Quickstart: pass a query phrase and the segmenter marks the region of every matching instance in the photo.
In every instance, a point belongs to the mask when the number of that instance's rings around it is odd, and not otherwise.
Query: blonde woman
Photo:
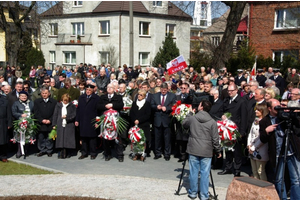
[[[275,98],[276,95],[274,90],[270,87],[269,87],[265,89],[266,94],[265,95],[265,101],[267,102],[271,99]]]

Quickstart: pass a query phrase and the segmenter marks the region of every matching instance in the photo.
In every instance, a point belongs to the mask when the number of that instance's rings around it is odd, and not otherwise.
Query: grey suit
[[[166,111],[158,110],[156,106],[161,105],[161,92],[158,93],[154,94],[152,97],[151,103],[151,107],[154,113],[154,122],[155,144],[155,155],[157,156],[161,156],[162,152],[162,137],[164,138],[164,142],[165,146],[164,153],[165,158],[170,158],[171,150],[171,137],[170,126],[171,120],[170,114],[172,111],[172,107],[176,102],[176,98],[175,94],[168,92],[166,95],[164,106],[166,107]]]

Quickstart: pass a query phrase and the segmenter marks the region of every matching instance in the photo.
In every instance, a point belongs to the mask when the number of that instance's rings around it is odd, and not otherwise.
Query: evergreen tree
[[[25,61],[26,69],[22,72],[25,74],[29,74],[30,68],[32,65],[36,67],[39,65],[44,66],[45,62],[45,60],[44,56],[42,52],[35,48],[31,48],[31,49],[28,53],[26,59],[26,63]]]
[[[163,43],[163,46],[159,48],[159,50],[156,55],[152,63],[153,66],[158,67],[158,64],[161,64],[162,67],[165,68],[167,63],[169,62],[180,55],[179,50],[176,45],[176,42],[174,42],[172,36],[170,35],[168,35]]]
[[[18,54],[17,62],[19,63],[22,70],[23,70],[27,67],[25,65],[27,56],[32,47],[32,40],[30,35],[29,32],[24,32],[22,39],[22,43],[20,48]]]

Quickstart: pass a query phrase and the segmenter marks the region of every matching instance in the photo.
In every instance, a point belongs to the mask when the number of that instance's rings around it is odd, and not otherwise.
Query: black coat
[[[9,139],[8,132],[8,127],[12,127],[12,118],[11,109],[9,105],[8,106],[8,101],[6,97],[2,95],[0,95],[0,145],[2,145],[7,144]]]
[[[236,76],[235,79],[235,83],[237,86],[241,86],[241,82],[243,81],[247,81],[247,79],[243,76],[242,75],[239,79],[239,76]]]
[[[101,116],[104,112],[108,110],[105,106],[107,104],[112,103],[113,106],[112,109],[117,111],[119,112],[123,109],[124,105],[123,103],[122,96],[115,93],[114,94],[110,101],[107,94],[100,96],[99,103],[98,101],[97,109],[100,115]]]
[[[64,128],[62,125],[63,119],[61,118],[62,116],[62,107],[63,107],[62,103],[57,103],[56,107],[55,108],[53,116],[52,127],[57,126],[56,128],[57,132],[56,144],[56,148],[71,148],[75,149],[76,147],[75,132],[75,123],[74,125],[76,114],[76,106],[70,102],[67,106],[66,124]]]
[[[76,115],[76,121],[79,122],[80,134],[81,137],[97,137],[99,134],[99,130],[95,128],[92,122],[96,117],[97,116],[99,116],[97,112],[97,105],[99,101],[99,96],[95,94],[92,94],[92,95],[88,101],[88,103],[86,100],[88,95],[84,94],[79,97],[79,98],[77,110]]]
[[[259,86],[264,87],[265,87],[265,81],[268,79],[263,75],[257,75],[256,78],[256,80],[259,84]]]
[[[275,81],[276,85],[280,91],[280,96],[282,96],[284,92],[285,88],[285,79],[281,76],[279,74],[275,80],[275,76],[274,75],[270,77],[270,81],[271,80]]]
[[[13,91],[8,94],[7,93],[7,98],[9,105],[10,109],[14,103],[14,102],[18,100],[18,98],[16,94],[16,90],[14,89]]]
[[[24,114],[25,108],[25,106],[18,100],[17,102],[16,100],[12,106],[12,114],[14,118],[18,120],[19,119],[20,119],[22,114]],[[33,113],[34,104],[33,102],[29,100],[29,104],[30,114],[31,116]]]
[[[40,131],[45,132],[50,132],[52,129],[52,119],[53,115],[57,102],[55,99],[51,98],[49,98],[47,103],[45,103],[43,98],[39,98],[34,101],[34,111],[35,117],[40,125]],[[43,119],[50,120],[50,124],[43,124],[42,121]]]
[[[219,98],[212,106],[209,112],[209,113],[213,119],[217,121],[220,120],[221,120],[221,118],[223,114],[223,101]]]
[[[228,112],[231,113],[231,117],[230,119],[237,125],[238,129],[238,130],[242,136],[247,136],[247,132],[246,134],[247,128],[247,118],[248,120],[247,113],[247,104],[246,100],[238,95],[231,104],[229,104],[230,98],[226,98],[224,101],[224,113]]]
[[[148,141],[151,137],[150,128],[150,120],[151,114],[150,116],[151,110],[151,106],[149,102],[147,101],[145,101],[145,103],[143,107],[139,110],[137,105],[135,100],[132,105],[132,107],[130,111],[130,117],[131,123],[130,127],[132,127],[135,125],[134,121],[136,120],[140,121],[139,122],[138,126],[144,131],[145,136]]]

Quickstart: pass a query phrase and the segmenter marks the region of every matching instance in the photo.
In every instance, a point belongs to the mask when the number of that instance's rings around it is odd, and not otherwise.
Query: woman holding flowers
[[[19,92],[19,100],[14,102],[14,103],[12,106],[12,114],[14,118],[18,120],[22,118],[26,118],[31,116],[33,113],[33,106],[34,106],[33,102],[28,99],[28,93],[24,91],[20,91],[22,92]],[[21,137],[18,135],[22,133],[15,133],[15,138],[19,138],[18,141],[18,152],[17,150],[16,158],[20,158],[23,154],[25,160],[26,156],[28,147],[28,144],[23,143],[25,140],[25,138],[22,139],[23,141],[22,140],[21,142]],[[21,146],[25,144],[25,148]],[[24,151],[23,153],[22,151],[22,147]]]
[[[76,106],[72,104],[70,96],[66,93],[67,94],[63,94],[61,98],[61,102],[58,102],[56,106],[54,111],[52,124],[53,128],[57,130],[56,148],[57,148],[61,149],[60,154],[59,152],[58,158],[64,159],[65,157],[70,158],[71,156],[69,148],[70,149],[75,149],[76,147],[75,132],[75,128]]]
[[[135,126],[136,125],[141,129],[144,131],[144,135],[146,139],[146,147],[145,152],[147,155],[150,154],[150,148],[151,138],[150,127],[151,107],[150,103],[146,100],[146,93],[148,93],[144,90],[138,90],[137,100],[133,102],[132,107],[130,111],[130,114],[131,126]],[[146,155],[142,154],[141,156],[140,154],[140,161],[144,161]],[[138,159],[138,155],[133,156],[133,160],[137,160]]]
[[[255,111],[256,117],[252,125],[249,135],[248,134],[247,146],[250,156],[252,171],[254,178],[255,178],[267,181],[267,178],[265,168],[266,164],[269,159],[268,152],[268,143],[263,144],[260,140],[259,127],[259,121],[267,115],[268,113],[267,105],[264,103],[262,104],[258,104]]]

